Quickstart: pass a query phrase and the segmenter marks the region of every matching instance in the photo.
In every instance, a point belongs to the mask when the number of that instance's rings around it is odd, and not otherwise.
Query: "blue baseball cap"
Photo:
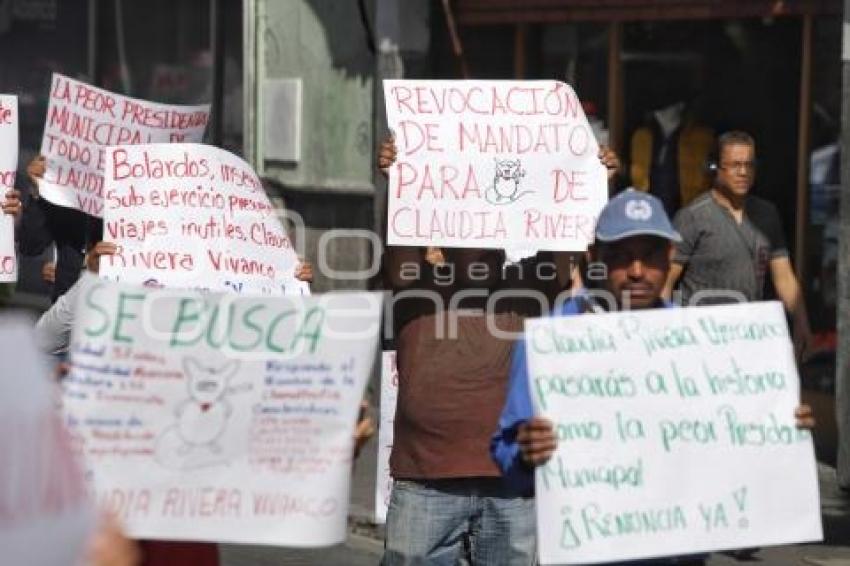
[[[653,195],[629,187],[611,199],[602,210],[598,219],[595,231],[595,237],[597,241],[606,242],[612,242],[635,236],[655,236],[675,242],[682,242],[681,236],[673,227],[661,201]]]

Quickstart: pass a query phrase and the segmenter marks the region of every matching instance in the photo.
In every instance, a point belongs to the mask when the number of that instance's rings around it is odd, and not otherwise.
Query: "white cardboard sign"
[[[104,178],[106,147],[154,143],[201,142],[209,118],[210,108],[209,104],[188,106],[162,104],[124,96],[54,73],[52,79],[41,152],[47,158],[45,176],[39,183],[40,194],[53,204],[77,209],[97,217],[103,216]]]
[[[257,175],[245,161],[223,149],[201,144],[152,144],[108,148],[107,159],[104,228],[104,240],[118,244],[118,253],[101,259],[101,276],[110,280],[146,285],[270,295],[309,294],[307,286],[293,277],[298,257]]]
[[[530,387],[536,412],[553,420],[559,445],[549,463],[537,469],[535,481],[540,558],[543,564],[585,564],[822,540],[815,458],[810,433],[796,429],[793,415],[799,399],[799,381],[782,306],[775,302],[725,306],[652,310],[538,319],[525,323]]]
[[[0,202],[4,202],[6,192],[14,186],[18,159],[19,145],[19,127],[17,97],[13,95],[0,95]],[[14,235],[14,218],[9,215],[0,213],[0,283],[9,283],[17,280],[17,264]]]
[[[80,298],[71,346],[72,374],[65,380],[64,411],[100,502],[116,512],[135,538],[264,544],[287,546],[323,546],[342,542],[346,537],[355,421],[377,348],[381,296],[376,293],[331,293],[313,297],[251,297],[166,290],[153,290],[101,281],[90,286]]]
[[[538,250],[584,251],[592,238],[597,216],[607,200],[607,175],[597,156],[599,148],[575,91],[568,85],[554,81],[436,81],[384,80],[384,91],[388,123],[394,133],[398,152],[395,164],[390,168],[388,191],[388,244],[397,245],[492,248],[506,249],[511,259],[534,254]]]
[[[392,450],[394,435],[394,424],[398,392],[398,380],[399,376],[396,364],[396,351],[383,351],[382,359],[380,409],[380,419],[378,437],[375,507],[375,521],[380,524],[385,523],[392,489],[393,481],[390,472],[390,455]]]

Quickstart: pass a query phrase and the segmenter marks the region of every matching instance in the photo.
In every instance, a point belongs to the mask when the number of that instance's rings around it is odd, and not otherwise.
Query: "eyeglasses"
[[[736,162],[724,163],[720,163],[720,168],[728,171],[737,172],[742,172],[746,174],[749,174],[754,172],[756,168],[756,161],[734,161]]]

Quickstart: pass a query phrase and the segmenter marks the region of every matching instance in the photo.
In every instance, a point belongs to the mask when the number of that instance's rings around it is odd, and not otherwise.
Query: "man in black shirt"
[[[52,303],[74,285],[82,271],[88,231],[95,232],[103,225],[100,219],[90,217],[78,210],[54,205],[38,196],[38,183],[44,172],[44,157],[36,157],[26,169],[32,184],[32,191],[25,199],[25,205],[18,233],[18,241],[20,254],[28,256],[39,256],[52,243],[56,244],[57,253],[54,284],[51,298]],[[97,242],[102,238],[98,235],[92,238],[92,242]]]

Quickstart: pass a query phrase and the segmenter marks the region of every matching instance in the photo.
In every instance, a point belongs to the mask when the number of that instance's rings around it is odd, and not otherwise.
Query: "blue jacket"
[[[520,340],[515,344],[512,356],[507,397],[499,422],[497,431],[492,437],[490,447],[491,456],[501,470],[505,482],[514,491],[523,495],[532,495],[534,490],[534,478],[533,469],[525,464],[521,457],[516,437],[520,425],[532,418],[534,414],[528,380],[528,373],[525,340]],[[592,301],[585,292],[578,292],[576,296],[563,304],[557,313],[553,312],[551,316],[571,316],[593,311]],[[671,303],[663,302],[664,309],[672,307]]]

